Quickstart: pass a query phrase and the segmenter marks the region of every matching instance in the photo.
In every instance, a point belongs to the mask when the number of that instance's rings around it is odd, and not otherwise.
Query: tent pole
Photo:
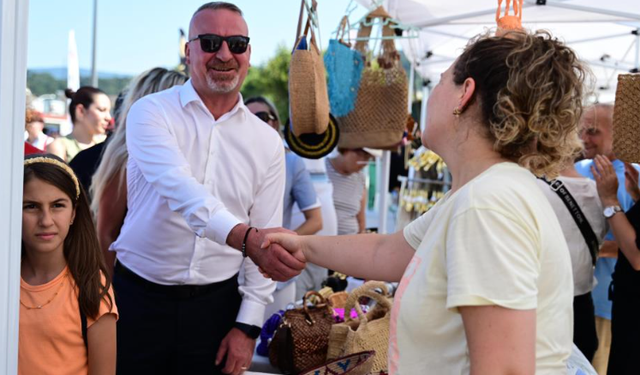
[[[28,24],[29,0],[0,0],[0,83],[0,123],[4,126],[0,126],[0,167],[3,177],[0,181],[0,209],[3,213],[0,217],[0,296],[0,374],[16,374],[18,365],[18,345],[21,241],[24,141],[23,137],[25,118]]]
[[[570,4],[563,2],[557,1],[547,0],[546,6],[573,10],[586,12],[604,15],[608,15],[623,18],[636,20],[640,20],[640,14],[624,12],[612,10],[605,8],[600,8],[585,6],[574,4]]]
[[[390,151],[383,151],[383,155],[381,159],[382,163],[381,168],[381,176],[379,188],[379,198],[380,196],[378,233],[383,234],[387,234],[388,198],[388,193],[390,173]]]
[[[637,70],[640,69],[640,29],[636,29],[636,59],[634,68]]]

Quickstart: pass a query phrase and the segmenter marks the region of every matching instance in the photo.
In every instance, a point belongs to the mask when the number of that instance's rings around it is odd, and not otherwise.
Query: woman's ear
[[[459,106],[458,108],[462,111],[464,111],[472,101],[475,91],[475,80],[470,77],[466,78],[462,85]]]
[[[83,118],[86,113],[86,109],[82,104],[78,104],[75,109],[77,119]]]

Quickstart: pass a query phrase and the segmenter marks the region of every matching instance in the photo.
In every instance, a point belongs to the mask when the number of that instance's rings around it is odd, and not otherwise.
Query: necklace
[[[26,308],[27,310],[40,309],[52,302],[58,294],[64,282],[64,280],[62,280],[56,291],[51,298],[48,299],[45,303],[35,306],[28,306],[22,302],[21,298],[20,300],[20,304]]]

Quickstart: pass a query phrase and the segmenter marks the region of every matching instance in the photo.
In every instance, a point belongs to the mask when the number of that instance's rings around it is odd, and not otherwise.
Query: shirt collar
[[[189,79],[180,89],[180,101],[183,108],[188,104],[192,102],[198,102],[202,107],[206,109],[206,107],[198,94],[193,87],[191,79]],[[239,92],[239,99],[236,105],[228,112],[223,115],[215,121],[232,116],[237,112],[240,112],[246,119],[246,114],[248,111],[247,107],[244,105],[244,101],[242,96]]]

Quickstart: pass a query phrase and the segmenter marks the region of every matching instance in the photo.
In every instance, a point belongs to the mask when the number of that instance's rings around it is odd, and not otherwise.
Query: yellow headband
[[[71,168],[66,164],[55,159],[46,157],[35,157],[33,158],[29,158],[24,161],[24,166],[26,166],[37,163],[46,163],[54,165],[64,170],[72,179],[75,185],[76,191],[76,200],[80,197],[80,187],[79,182],[75,174]]]

